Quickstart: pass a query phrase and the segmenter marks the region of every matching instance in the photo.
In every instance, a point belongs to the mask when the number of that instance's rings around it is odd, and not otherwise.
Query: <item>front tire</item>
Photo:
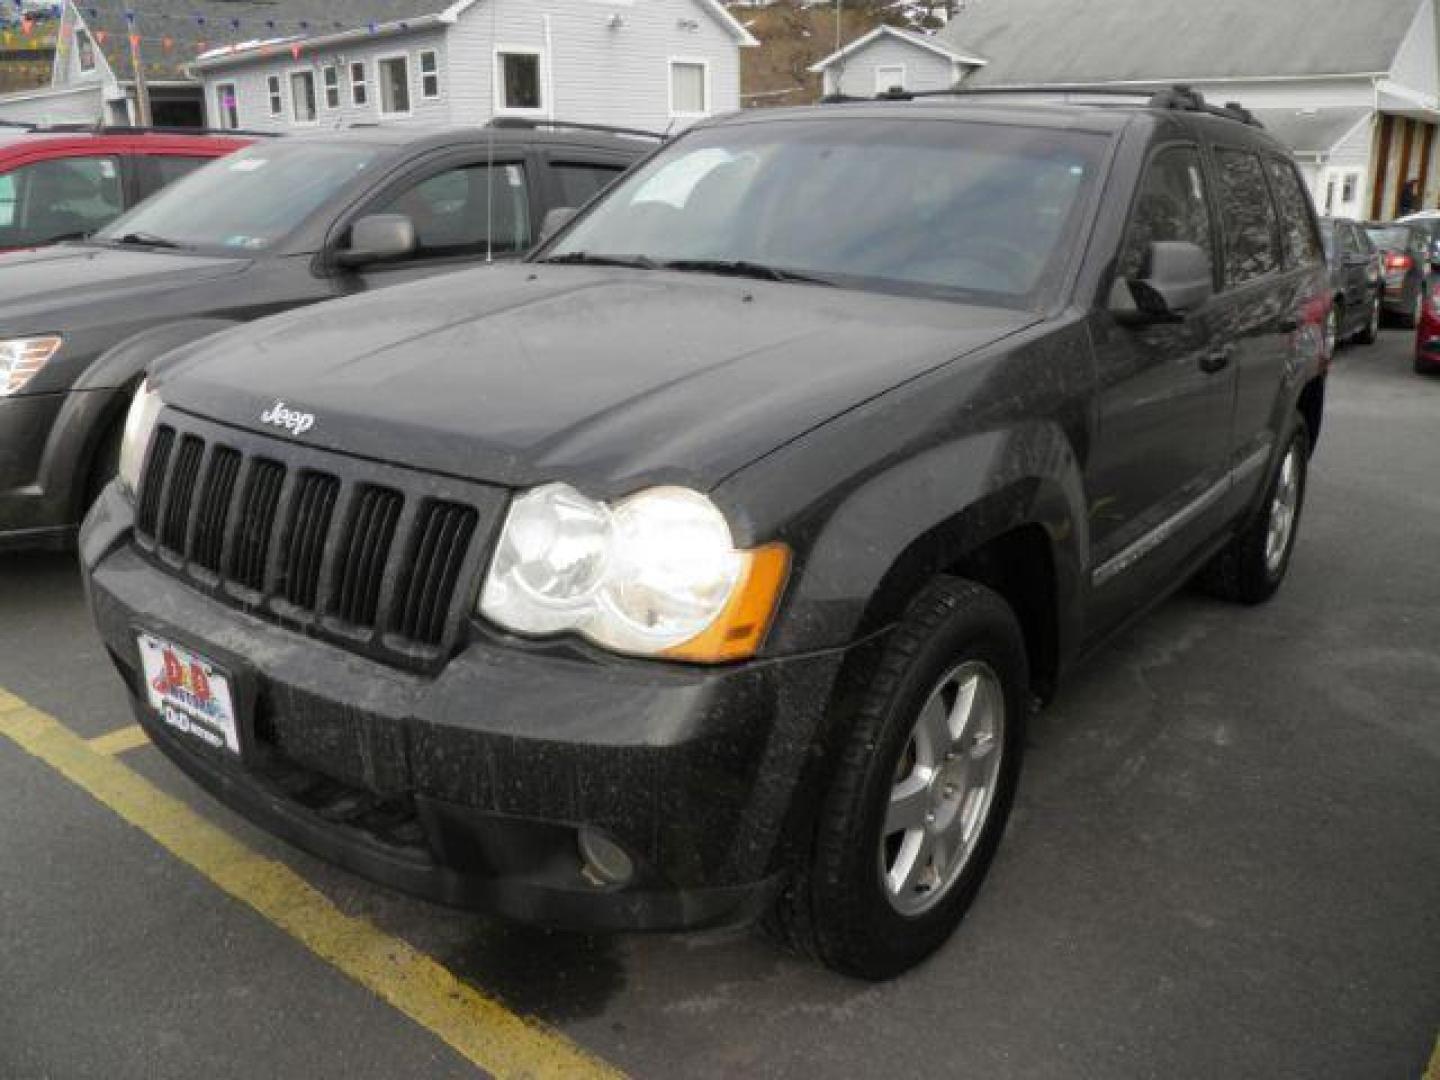
[[[1212,561],[1200,575],[1200,583],[1207,591],[1223,599],[1253,605],[1270,599],[1284,580],[1297,539],[1306,486],[1310,443],[1304,421],[1299,422],[1269,482],[1261,511]]]
[[[780,898],[772,922],[792,944],[841,973],[874,980],[891,978],[925,959],[950,937],[979,890],[1004,830],[1019,773],[1029,687],[1023,634],[1009,606],[995,592],[969,581],[942,577],[918,598],[893,634],[846,735],[809,855]]]

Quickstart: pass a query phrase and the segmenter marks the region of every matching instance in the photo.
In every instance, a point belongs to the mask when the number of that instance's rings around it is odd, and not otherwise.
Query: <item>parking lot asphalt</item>
[[[1427,1072],[1440,1026],[1440,400],[1440,380],[1411,374],[1407,332],[1387,332],[1379,344],[1340,352],[1290,581],[1271,605],[1243,610],[1182,592],[1094,659],[1034,724],[1017,809],[988,884],[956,938],[930,963],[890,985],[857,984],[778,954],[754,931],[605,938],[537,932],[395,896],[284,847],[210,801],[148,745],[129,745],[130,714],[88,619],[70,557],[8,555],[0,564],[0,1077],[427,1077],[603,1073],[606,1064],[637,1076],[1416,1078]]]

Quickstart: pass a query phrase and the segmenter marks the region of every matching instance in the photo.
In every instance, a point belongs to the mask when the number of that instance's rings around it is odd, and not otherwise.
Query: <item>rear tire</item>
[[[1252,605],[1264,602],[1274,595],[1286,575],[1298,534],[1305,493],[1310,442],[1305,424],[1302,420],[1297,422],[1295,430],[1269,481],[1261,511],[1212,561],[1200,574],[1199,583],[1205,590],[1222,599]]]
[[[925,959],[949,938],[977,894],[1003,833],[1019,774],[1028,691],[1028,671],[1023,634],[1008,604],[991,590],[961,579],[940,578],[922,593],[892,636],[849,727],[818,821],[812,848],[778,900],[769,924],[788,944],[842,973],[873,980],[891,978]]]

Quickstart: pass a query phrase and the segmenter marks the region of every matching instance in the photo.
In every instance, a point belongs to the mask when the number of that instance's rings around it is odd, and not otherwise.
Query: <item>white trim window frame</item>
[[[895,64],[877,65],[874,71],[874,91],[877,95],[886,93],[897,87],[903,91],[907,89],[908,70],[906,64]],[[898,71],[898,81],[893,77],[887,77],[884,73],[893,73]]]
[[[422,100],[438,100],[441,96],[441,87],[438,49],[421,49],[418,54],[418,68],[420,87],[420,96]]]
[[[409,52],[396,52],[376,56],[374,60],[376,76],[376,103],[379,117],[383,119],[407,118],[413,115],[415,97],[412,73],[413,67]],[[406,95],[405,109],[387,109],[386,104],[387,79],[386,74],[386,65],[398,61],[403,63],[405,75],[404,83]]]
[[[290,68],[286,74],[286,83],[290,92],[291,119],[294,126],[313,126],[319,124],[319,90],[313,67]],[[308,79],[310,91],[310,104],[311,114],[307,117],[302,118],[301,103],[296,99],[297,78]]]
[[[713,98],[711,65],[709,59],[698,57],[677,56],[669,58],[667,63],[669,116],[674,119],[699,119],[710,116],[713,110]],[[697,111],[677,108],[676,81],[677,68],[701,68],[701,109]]]
[[[217,83],[214,88],[214,102],[216,110],[217,126],[223,130],[236,130],[240,129],[238,86],[234,81]]]
[[[98,66],[96,58],[97,49],[93,38],[87,28],[82,26],[74,30],[73,38],[76,55],[76,61],[77,69],[80,74],[92,74],[96,71]]]
[[[351,105],[356,108],[368,108],[371,103],[369,74],[366,62],[362,60],[348,62],[347,66]]]
[[[341,105],[341,96],[339,74],[339,70],[336,64],[330,63],[321,68],[321,79],[322,107],[327,111],[334,111],[339,109]]]
[[[547,72],[548,58],[543,47],[495,44],[492,55],[494,111],[496,115],[544,118],[549,116],[548,83]],[[513,106],[509,105],[504,58],[510,56],[530,56],[536,58],[536,97],[539,103],[536,107]]]
[[[280,74],[269,74],[266,80],[266,85],[268,100],[268,115],[272,118],[284,118],[284,101],[282,81]]]

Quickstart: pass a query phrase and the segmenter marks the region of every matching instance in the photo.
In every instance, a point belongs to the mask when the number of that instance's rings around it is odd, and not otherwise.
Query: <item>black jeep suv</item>
[[[81,544],[92,610],[145,729],[181,767],[228,804],[296,844],[397,888],[534,921],[616,929],[692,927],[759,915],[835,968],[872,978],[893,975],[941,945],[975,895],[999,841],[1017,784],[1027,715],[1071,663],[1197,573],[1219,594],[1252,604],[1270,596],[1287,572],[1323,406],[1329,295],[1317,219],[1285,150],[1238,114],[1172,94],[1146,108],[982,104],[958,98],[750,112],[701,124],[639,167],[525,263],[339,301],[225,333],[167,356],[133,402],[120,475],[86,521]]]
[[[160,353],[239,323],[316,302],[444,273],[492,259],[516,259],[532,246],[549,211],[580,206],[656,145],[655,137],[563,125],[454,130],[373,128],[266,141],[186,178],[83,242],[0,257],[0,548],[70,545],[84,511],[115,470],[124,413],[147,363]]]

